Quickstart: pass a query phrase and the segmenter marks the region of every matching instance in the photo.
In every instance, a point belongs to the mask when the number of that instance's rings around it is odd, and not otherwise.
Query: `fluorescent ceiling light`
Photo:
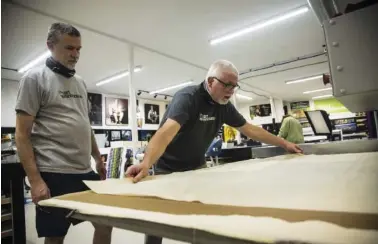
[[[43,61],[44,61],[51,55],[50,51],[46,51],[46,52],[42,54],[24,66],[18,70],[19,73],[23,73],[37,65]]]
[[[314,100],[324,98],[333,97],[333,95],[329,94],[331,95],[324,95],[313,97],[311,98]]]
[[[291,84],[305,82],[313,80],[319,79],[323,77],[323,75],[318,75],[316,76],[308,77],[295,80],[288,81],[284,82],[287,84]]]
[[[100,86],[113,81],[120,79],[129,75],[129,71],[126,71],[121,73],[105,79],[97,83],[96,86]],[[134,68],[134,72],[136,73],[142,70],[142,67],[140,66],[138,66]]]
[[[210,40],[210,44],[213,45],[220,43],[224,41],[229,40],[234,38],[263,28],[274,24],[285,20],[299,15],[308,12],[309,8],[305,6],[298,9],[292,11],[280,16],[274,17],[266,21],[252,25],[252,26],[240,30],[212,40]]]
[[[332,90],[332,87],[328,87],[330,88],[316,89],[318,90],[307,91],[303,92],[303,94],[307,94],[319,92],[324,91]]]
[[[239,94],[236,94],[236,96],[243,99],[251,100],[254,98],[251,98],[251,97]]]
[[[159,93],[174,89],[189,85],[189,84],[193,83],[193,81],[190,81],[176,85],[161,89],[149,92],[149,94],[152,94]]]

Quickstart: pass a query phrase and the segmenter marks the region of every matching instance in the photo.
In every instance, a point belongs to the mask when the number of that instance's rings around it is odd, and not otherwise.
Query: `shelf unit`
[[[3,221],[12,220],[12,213],[10,212],[8,213],[3,214],[2,213],[1,218],[2,223]]]
[[[17,162],[16,157],[9,157],[12,159],[9,161],[3,159],[1,164],[2,170],[2,175],[1,180],[2,184],[1,210],[2,208],[1,219],[1,243],[26,244],[25,212],[24,207],[24,180],[25,174],[21,164]]]
[[[2,211],[1,216],[1,236],[2,242],[8,243],[12,243],[13,237],[13,224],[12,205],[12,198],[3,196],[1,198],[1,207]]]
[[[1,205],[3,205],[11,203],[11,198],[10,197],[4,198],[6,197],[3,198],[2,196],[1,201]]]

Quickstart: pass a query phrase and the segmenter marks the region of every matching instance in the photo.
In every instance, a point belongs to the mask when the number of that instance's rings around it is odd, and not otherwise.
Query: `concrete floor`
[[[84,222],[74,227],[71,226],[69,232],[66,237],[65,243],[70,243],[91,244],[93,235],[93,228],[92,224],[88,222]],[[35,227],[35,208],[34,204],[26,204],[25,207],[27,244],[44,244],[44,238],[38,238]],[[112,234],[112,244],[144,244],[144,235],[139,233],[123,230],[115,228]],[[168,239],[164,239],[162,244],[183,244],[185,243]]]

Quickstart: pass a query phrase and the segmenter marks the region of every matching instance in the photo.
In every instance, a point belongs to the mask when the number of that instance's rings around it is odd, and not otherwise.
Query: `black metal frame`
[[[261,242],[250,241],[213,234],[209,232],[190,228],[185,228],[163,224],[140,220],[125,218],[120,218],[108,217],[93,215],[89,215],[77,213],[73,213],[71,217],[77,219],[114,227],[155,236],[162,236],[162,237],[194,244],[264,244]],[[297,243],[306,244],[305,242],[287,241],[279,241],[274,244],[293,244]]]

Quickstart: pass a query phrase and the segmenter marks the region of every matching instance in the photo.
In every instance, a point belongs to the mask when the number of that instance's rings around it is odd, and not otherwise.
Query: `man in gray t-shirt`
[[[20,82],[16,105],[16,141],[18,153],[22,164],[31,185],[31,193],[33,202],[37,205],[40,200],[60,195],[88,190],[82,180],[96,180],[105,179],[106,171],[89,122],[87,91],[83,79],[76,75],[74,68],[79,58],[81,46],[81,36],[79,31],[71,25],[56,23],[50,27],[47,39],[47,45],[53,56],[46,60],[45,65],[30,70],[24,74]],[[36,229],[39,237],[45,237],[45,244],[56,243],[63,243],[71,223],[66,219],[67,211],[62,209],[36,207]],[[94,243],[110,243],[111,237],[111,228],[100,225],[94,225],[95,229],[94,238]],[[96,162],[97,174],[93,171],[90,162],[91,154]]]

